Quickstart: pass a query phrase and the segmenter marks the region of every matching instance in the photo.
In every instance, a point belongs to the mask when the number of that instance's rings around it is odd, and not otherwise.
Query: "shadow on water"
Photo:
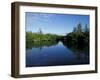
[[[28,41],[25,43],[27,44],[26,47],[28,49],[32,49],[34,46],[34,48],[38,48],[42,49],[42,47],[48,47],[53,46],[58,44],[58,41],[36,41],[34,42],[30,41],[32,42]]]
[[[81,55],[84,55],[84,57],[89,57],[89,46],[85,46],[84,44],[74,44],[74,45],[67,43],[63,41],[62,41],[64,46],[69,49],[76,55],[78,60],[82,59],[81,58]]]
[[[86,46],[80,45],[82,46],[76,45],[72,45],[65,43],[67,42],[61,41],[40,41],[30,42],[31,41],[27,42],[26,51],[27,49],[26,53],[27,51],[26,56],[26,67],[42,66],[48,66],[63,65],[72,65],[85,64],[89,64],[89,50]],[[40,53],[42,54],[37,54]]]
[[[37,48],[41,50],[44,48],[42,47],[49,47],[54,46],[58,44],[60,42],[62,43],[62,47],[63,46],[67,49],[68,49],[74,53],[77,57],[78,60],[80,60],[82,55],[86,55],[83,57],[89,57],[89,47],[87,46],[85,46],[81,44],[82,45],[76,44],[74,45],[66,43],[66,42],[62,41],[39,41],[31,42],[33,41],[28,41],[26,42],[27,46],[26,44],[26,49],[28,49]]]

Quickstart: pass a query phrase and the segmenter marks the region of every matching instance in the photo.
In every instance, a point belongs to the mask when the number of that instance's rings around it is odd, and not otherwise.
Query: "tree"
[[[42,34],[42,31],[40,27],[39,30],[39,34]]]
[[[77,32],[77,28],[75,27],[74,26],[73,32]]]
[[[84,32],[89,32],[89,28],[86,23]]]
[[[33,38],[33,33],[31,32],[26,32],[26,41],[33,41],[34,37]]]
[[[83,32],[81,23],[79,23],[75,28],[74,26],[73,32],[79,34]]]
[[[82,26],[80,22],[77,26],[77,32],[80,33],[82,32]]]

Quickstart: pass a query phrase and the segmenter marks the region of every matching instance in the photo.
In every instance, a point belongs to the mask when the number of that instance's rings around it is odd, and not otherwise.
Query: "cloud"
[[[50,21],[49,22],[51,21],[50,18],[54,17],[54,14],[42,13],[38,13],[34,12],[36,13],[32,12],[27,12],[26,14],[28,18],[34,21],[46,22]]]

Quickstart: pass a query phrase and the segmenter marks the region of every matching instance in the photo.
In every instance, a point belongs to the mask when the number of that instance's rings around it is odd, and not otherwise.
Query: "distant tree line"
[[[48,47],[52,45],[57,44],[57,41],[56,40],[59,36],[55,34],[48,34],[50,33],[46,34],[41,33],[43,32],[39,33],[41,32],[38,33],[26,32],[26,48],[38,47],[47,46],[48,46]]]
[[[26,32],[26,45],[38,44],[36,45],[40,46],[38,45],[44,45],[45,44],[46,45],[45,41],[46,42],[48,41],[51,43],[47,45],[51,45],[52,43],[56,43],[57,42],[62,41],[64,45],[71,46],[76,46],[78,48],[79,46],[79,48],[83,47],[87,47],[88,50],[89,46],[89,29],[88,25],[85,25],[84,29],[81,23],[80,23],[75,27],[74,27],[72,32],[69,33],[64,36],[53,34],[47,33],[49,34],[43,34],[42,30],[39,30],[41,31],[36,33],[30,32]]]
[[[34,41],[32,42],[39,41],[48,41],[57,40],[55,39],[59,37],[59,36],[55,34],[48,34],[50,33],[46,34],[42,34],[29,32],[26,32],[26,41]]]

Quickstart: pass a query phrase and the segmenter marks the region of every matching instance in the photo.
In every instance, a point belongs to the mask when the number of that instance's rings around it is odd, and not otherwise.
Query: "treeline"
[[[89,47],[89,28],[86,24],[85,28],[81,28],[83,27],[81,23],[79,23],[73,30],[73,31],[69,33],[65,36],[63,41],[65,45],[72,47],[73,46],[77,48],[86,48],[88,51]]]
[[[26,48],[39,47],[47,46],[47,47],[57,44],[56,38],[57,39],[59,37],[61,37],[55,34],[44,34],[41,32],[42,33],[38,33],[26,32]]]
[[[56,39],[56,38],[60,37],[58,35],[54,34],[42,34],[38,33],[26,32],[26,41],[33,41],[31,42],[40,41],[55,41]]]
[[[37,47],[40,46],[45,46],[45,45],[49,46],[55,44],[57,44],[57,42],[62,41],[65,46],[77,48],[83,48],[89,50],[89,29],[88,25],[85,25],[84,29],[81,23],[80,23],[75,27],[74,26],[73,31],[69,33],[64,36],[60,36],[55,34],[48,34],[50,33],[46,34],[42,34],[44,33],[40,30],[41,31],[37,33],[27,32],[26,33],[26,46],[30,46],[30,44],[32,48],[33,45]]]

